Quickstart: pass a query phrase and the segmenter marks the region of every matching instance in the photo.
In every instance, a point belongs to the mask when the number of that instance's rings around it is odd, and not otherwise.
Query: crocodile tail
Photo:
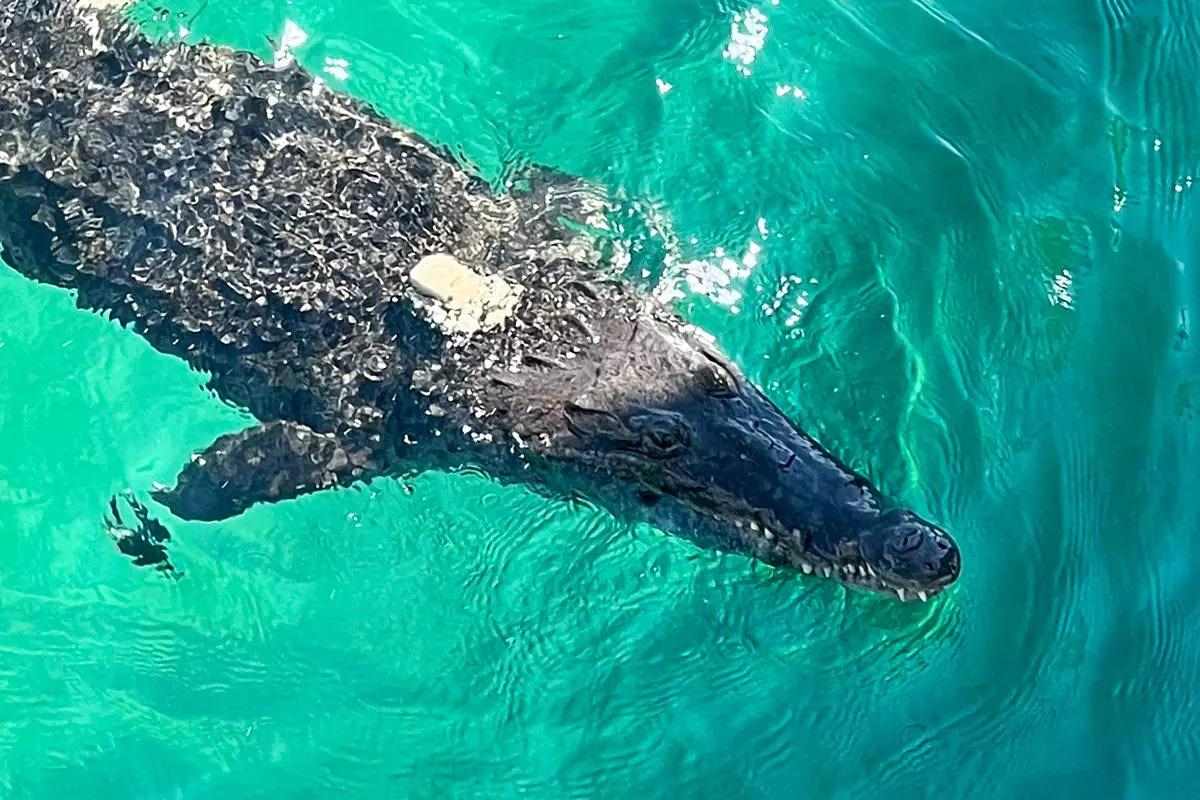
[[[43,22],[59,18],[64,14],[74,11],[76,4],[73,0],[8,0],[0,6],[0,36],[15,33],[29,23]],[[5,47],[10,43],[4,42]]]

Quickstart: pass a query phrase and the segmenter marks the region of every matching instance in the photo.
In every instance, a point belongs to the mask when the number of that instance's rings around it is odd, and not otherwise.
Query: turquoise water
[[[189,1],[157,25],[268,54],[289,20],[309,34],[296,53],[310,69],[456,151],[493,181],[532,161],[598,180],[622,198],[633,280],[674,297],[795,417],[854,466],[958,536],[966,570],[956,589],[929,605],[900,605],[696,549],[683,540],[472,476],[430,475],[313,496],[210,526],[170,520],[180,581],[130,566],[103,534],[110,495],[170,482],[190,452],[252,421],[203,389],[205,378],[99,317],[74,310],[70,297],[0,269],[0,798],[776,798],[1188,798],[1200,795],[1200,529],[1200,373],[1192,328],[1197,305],[1200,13],[1187,1],[725,0]]]

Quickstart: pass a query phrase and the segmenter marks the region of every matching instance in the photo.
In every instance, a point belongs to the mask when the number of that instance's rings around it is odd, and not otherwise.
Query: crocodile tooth
[[[928,602],[928,596],[925,591],[917,591],[918,596],[922,602]]]
[[[905,600],[905,590],[902,588],[898,588],[894,591],[896,591],[898,597],[903,603]]]
[[[806,562],[802,562],[801,567],[805,575],[811,575],[813,571],[812,565]]]
[[[825,566],[823,569],[823,573],[826,578],[830,578],[832,573],[831,567]]]

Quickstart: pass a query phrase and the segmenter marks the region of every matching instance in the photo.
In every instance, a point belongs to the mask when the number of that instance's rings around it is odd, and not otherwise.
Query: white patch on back
[[[432,321],[448,333],[464,334],[468,335],[498,328],[512,315],[523,290],[497,275],[481,275],[449,254],[433,254],[424,257],[412,269],[409,276],[413,287],[419,292],[435,301],[427,310]]]

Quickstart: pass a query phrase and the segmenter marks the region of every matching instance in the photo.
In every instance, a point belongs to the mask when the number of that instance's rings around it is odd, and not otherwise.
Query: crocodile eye
[[[652,457],[663,458],[673,457],[684,451],[690,444],[690,434],[686,424],[674,414],[656,413],[638,415],[629,419],[631,427],[638,432],[640,449]]]
[[[669,450],[675,447],[681,443],[675,432],[669,429],[655,429],[647,432],[646,436],[650,443],[655,447],[662,450]]]

